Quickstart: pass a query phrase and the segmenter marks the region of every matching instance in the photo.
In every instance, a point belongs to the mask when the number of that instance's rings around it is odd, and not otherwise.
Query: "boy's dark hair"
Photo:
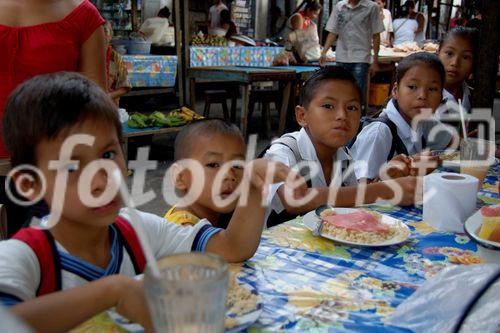
[[[359,95],[361,101],[363,95],[360,88],[351,72],[347,70],[340,66],[329,66],[321,69],[317,71],[303,83],[302,88],[300,94],[300,105],[305,108],[307,108],[314,97],[317,89],[319,85],[326,81],[336,80],[341,81],[347,81],[353,84],[355,88]]]
[[[171,13],[168,7],[164,6],[166,7],[161,8],[158,13],[157,16],[159,17],[166,18],[168,19],[171,15]]]
[[[408,0],[404,3],[404,7],[405,6],[409,9],[414,9],[415,7],[415,2],[412,0]]]
[[[410,55],[406,57],[401,61],[397,67],[396,72],[396,82],[399,84],[407,72],[407,71],[416,66],[420,65],[424,65],[429,67],[439,73],[442,85],[444,86],[445,78],[445,71],[444,67],[439,58],[436,54],[425,52],[418,52]]]
[[[444,37],[440,42],[439,46],[439,50],[441,50],[445,43],[454,37],[461,38],[468,40],[472,47],[474,58],[477,54],[479,49],[479,43],[478,45],[479,37],[479,32],[477,29],[468,27],[459,26],[450,30]]]
[[[52,74],[40,75],[24,82],[14,90],[7,101],[3,116],[2,133],[4,142],[11,157],[11,163],[13,167],[23,164],[36,166],[36,150],[37,144],[44,140],[53,140],[62,132],[86,120],[92,119],[107,123],[115,129],[121,143],[122,137],[121,124],[118,117],[117,106],[99,86],[78,73],[60,72]]]
[[[407,18],[409,14],[409,9],[407,5],[400,6],[397,10],[396,18]]]
[[[189,158],[194,146],[198,144],[202,140],[208,136],[216,134],[232,136],[236,137],[244,142],[244,139],[238,127],[230,122],[220,119],[202,119],[185,126],[177,135],[175,142],[174,162],[187,158]]]

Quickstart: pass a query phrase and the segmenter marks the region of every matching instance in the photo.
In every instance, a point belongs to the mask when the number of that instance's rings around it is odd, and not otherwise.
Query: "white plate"
[[[473,242],[477,244],[479,254],[481,258],[485,261],[489,263],[500,263],[500,243],[482,239],[475,233],[481,226],[483,222],[483,218],[479,209],[475,214],[468,218],[464,225],[464,229],[466,233]],[[500,205],[495,205],[490,207],[496,207],[500,206]]]
[[[353,246],[372,247],[381,247],[395,245],[405,242],[409,237],[411,233],[409,227],[401,221],[386,215],[380,214],[381,218],[381,222],[390,225],[394,225],[401,229],[401,232],[400,232],[392,238],[388,239],[383,242],[375,243],[370,243],[354,242],[335,237],[326,233],[322,233],[321,236],[328,239],[344,244]],[[315,211],[311,211],[303,217],[303,221],[307,228],[312,231],[316,226],[319,221],[319,219],[315,213]],[[344,208],[334,208],[337,215],[353,213],[360,209]]]
[[[262,303],[256,289],[249,284],[238,281],[239,286],[249,290],[253,294],[257,296],[255,304],[248,312],[238,315],[237,316],[231,313],[231,309],[227,309],[226,314],[226,318],[225,333],[233,333],[241,331],[251,326],[255,322],[257,321],[261,314],[262,310]],[[141,325],[131,322],[117,313],[113,310],[109,310],[108,313],[112,320],[122,328],[130,333],[144,333],[145,331]],[[228,328],[227,322],[230,317],[234,324]]]

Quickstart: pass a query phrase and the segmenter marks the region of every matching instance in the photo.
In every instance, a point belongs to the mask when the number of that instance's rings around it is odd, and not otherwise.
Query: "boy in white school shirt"
[[[310,172],[300,170],[302,176],[312,178],[308,182],[309,191],[315,190],[316,193],[311,200],[297,207],[286,200],[283,184],[271,185],[268,197],[269,206],[267,224],[270,227],[287,221],[327,203],[342,207],[355,205],[358,184],[354,173],[345,172],[354,161],[345,145],[356,135],[359,126],[361,113],[361,91],[352,74],[340,66],[333,66],[319,70],[305,82],[302,88],[300,98],[300,105],[296,107],[296,119],[302,129],[297,132],[286,134],[272,144],[265,154],[265,158],[283,163],[291,168],[296,168],[299,162],[308,162]],[[378,182],[367,185],[364,203],[372,203],[378,199],[391,200],[394,196],[393,187],[389,186],[388,182]],[[399,204],[406,205],[414,203],[417,182],[415,177],[403,177],[391,181],[403,189],[403,197]],[[342,174],[341,186],[337,193],[335,202],[329,202],[330,185],[334,179],[335,174]],[[320,171],[315,174],[314,169]]]
[[[80,74],[60,72],[36,77],[25,82],[16,89],[8,100],[3,117],[3,133],[13,166],[19,171],[13,176],[15,183],[27,199],[34,200],[41,195],[52,209],[61,202],[61,215],[50,229],[23,228],[11,239],[0,242],[0,301],[38,332],[66,332],[93,316],[115,306],[117,312],[151,330],[151,325],[141,282],[132,278],[144,271],[145,258],[128,210],[121,210],[121,196],[112,192],[113,198],[105,195],[112,185],[107,172],[118,171],[123,175],[126,170],[125,161],[120,143],[122,133],[116,106],[103,90]],[[156,259],[172,254],[196,251],[217,253],[229,262],[242,261],[252,256],[258,248],[266,209],[261,204],[267,178],[266,166],[271,163],[262,159],[251,162],[244,174],[249,188],[247,203],[238,208],[226,230],[213,227],[205,218],[192,227],[184,227],[165,222],[163,218],[136,210],[137,218],[148,244]],[[87,194],[99,202],[91,204],[85,199],[80,187],[81,183],[89,185]],[[289,168],[277,168],[278,182],[287,179]],[[62,190],[57,180],[61,174],[67,177]],[[89,139],[85,143],[78,141],[76,135]],[[53,170],[52,162],[56,162],[58,170]],[[65,150],[73,141],[74,147]]]

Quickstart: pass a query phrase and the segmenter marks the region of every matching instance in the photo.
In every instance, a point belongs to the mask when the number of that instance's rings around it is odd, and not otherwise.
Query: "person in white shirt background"
[[[216,29],[221,27],[220,16],[221,11],[224,10],[228,10],[227,6],[220,0],[214,0],[214,5],[210,7],[209,12],[210,30]]]
[[[411,0],[407,0],[404,5],[408,8],[409,12],[409,17],[417,21],[418,25],[415,36],[415,40],[418,44],[419,43],[423,42],[426,38],[425,36],[426,32],[426,18],[423,13],[419,12],[415,9],[416,7],[415,1]]]
[[[415,20],[410,18],[409,13],[409,9],[406,5],[402,5],[400,9],[397,18],[393,22],[394,41],[393,42],[394,45],[399,45],[404,43],[413,42],[415,41],[415,38],[418,27],[418,22]]]
[[[380,41],[381,45],[383,45],[387,47],[392,47],[393,31],[392,15],[390,11],[385,8],[387,4],[387,0],[376,0],[376,2],[380,9],[381,16],[385,30],[384,31],[380,33]]]

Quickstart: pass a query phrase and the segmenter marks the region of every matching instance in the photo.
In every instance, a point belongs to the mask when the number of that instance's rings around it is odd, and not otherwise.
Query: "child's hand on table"
[[[118,289],[117,301],[115,306],[116,312],[134,322],[138,323],[144,327],[146,332],[154,332],[146,301],[143,280],[139,281],[125,276],[117,276],[120,286]]]

